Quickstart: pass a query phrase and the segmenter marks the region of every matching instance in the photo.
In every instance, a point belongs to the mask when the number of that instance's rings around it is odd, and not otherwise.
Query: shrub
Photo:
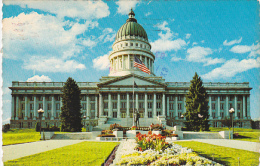
[[[109,130],[103,130],[102,129],[101,134],[113,134],[113,131]]]
[[[131,129],[132,130],[136,130],[138,128],[136,126],[132,126]]]
[[[173,131],[171,130],[166,129],[162,131],[162,135],[165,136],[169,137],[169,135],[171,135]]]
[[[122,131],[122,126],[118,124],[114,123],[116,124],[111,124],[110,126],[110,130],[119,129],[117,130]]]
[[[115,137],[115,135],[111,134],[100,134],[102,135],[98,135],[98,137]]]
[[[10,129],[10,124],[6,124],[2,127],[2,131],[5,132],[9,131]]]
[[[150,127],[151,130],[155,130],[155,131],[159,130],[163,130],[166,129],[164,125],[160,124],[162,125],[156,124],[151,124]]]

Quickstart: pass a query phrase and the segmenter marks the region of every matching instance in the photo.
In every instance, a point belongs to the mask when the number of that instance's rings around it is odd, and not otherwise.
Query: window
[[[239,103],[237,106],[238,111],[239,110],[241,109],[241,105]]]
[[[138,47],[138,43],[136,43],[137,48]]]
[[[113,102],[113,109],[117,109],[117,102]]]
[[[148,108],[150,108],[151,110],[152,106],[152,102],[149,102],[148,104]]]
[[[139,104],[139,108],[143,108],[143,102],[140,102]]]
[[[38,109],[43,108],[43,104],[42,103],[38,105]]]
[[[174,105],[175,104],[171,103],[169,105],[170,110],[173,110],[174,109]]]
[[[211,100],[214,101],[216,100],[215,96],[211,96]]]
[[[58,102],[56,105],[56,110],[60,110],[60,104]]]
[[[86,110],[86,104],[84,104],[86,103],[82,104],[82,109],[85,110]]]
[[[43,101],[43,96],[40,96],[39,99],[39,101]]]
[[[182,96],[179,95],[178,97],[178,101],[182,101]]]
[[[161,108],[161,104],[162,103],[158,102],[156,104],[157,108],[156,106],[157,109]]]
[[[95,101],[95,96],[93,95],[91,95],[90,98],[91,101]]]
[[[104,108],[107,109],[108,107],[108,103],[106,102],[104,102]]]
[[[148,100],[150,100],[152,99],[152,95],[150,93],[148,96],[147,94]]]
[[[104,94],[104,99],[107,100],[108,99],[108,95],[106,94]]]
[[[34,108],[34,104],[30,104],[30,110],[33,110]]]
[[[124,94],[122,94],[121,97],[122,100],[126,99],[126,95]]]
[[[34,97],[32,96],[30,96],[30,101],[34,101]]]
[[[156,99],[161,99],[161,95],[156,95]]]
[[[229,109],[233,108],[232,107],[232,103],[229,104]]]
[[[130,100],[133,99],[133,95],[131,93],[129,96]]]
[[[221,103],[220,105],[220,109],[223,110],[224,110],[224,103]]]
[[[59,118],[59,114],[60,113],[56,112],[56,117]]]
[[[32,120],[32,113],[30,111],[30,117]]]
[[[174,100],[174,96],[172,94],[170,97],[171,102],[172,101]]]
[[[121,118],[125,118],[126,117],[126,113],[121,113]]]
[[[130,109],[131,108],[133,108],[133,102],[129,102]]]
[[[181,117],[182,113],[183,112],[178,112],[178,117]]]
[[[95,103],[91,103],[91,110],[95,110]]]
[[[215,112],[212,112],[212,116],[214,120],[216,116],[215,117]]]
[[[117,118],[117,112],[113,112],[113,118]]]
[[[221,118],[224,118],[224,114],[225,113],[221,112],[220,113]]]
[[[21,104],[22,110],[26,109],[24,107],[26,106],[23,104]]]
[[[133,46],[133,43],[130,43],[130,46]]]
[[[240,112],[237,112],[237,117],[240,118],[241,118],[240,115],[241,115]]]
[[[143,100],[144,99],[144,95],[142,94],[140,94],[139,97],[140,100]]]
[[[25,101],[25,97],[23,95],[22,100],[23,101]]]
[[[215,110],[215,103],[212,103],[212,110]]]
[[[21,118],[24,118],[24,113],[22,113],[21,116]]]
[[[60,101],[60,96],[57,96],[57,101]]]
[[[182,104],[179,103],[178,106],[178,110],[182,110]]]
[[[86,101],[86,96],[84,94],[82,97],[82,101]]]
[[[125,43],[125,46],[128,46],[128,43]]]
[[[229,101],[232,101],[233,100],[233,96],[231,96],[233,95],[229,96]]]
[[[223,101],[224,101],[224,96],[220,96],[220,100]]]
[[[121,46],[122,48],[122,43]]]
[[[47,110],[51,110],[51,104],[49,102],[47,105]]]
[[[148,112],[148,118],[152,118],[152,112]]]
[[[112,95],[112,100],[116,100],[117,99],[117,95],[115,94]]]
[[[142,44],[140,44],[141,49],[142,48]]]
[[[126,108],[126,102],[121,102],[121,108]]]

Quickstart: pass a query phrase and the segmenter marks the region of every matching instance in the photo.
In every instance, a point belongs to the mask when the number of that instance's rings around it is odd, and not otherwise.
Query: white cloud
[[[174,53],[173,55],[170,56],[172,56],[171,61],[177,62],[178,61],[182,60],[182,58],[181,57],[177,57]]]
[[[146,17],[152,14],[151,12],[148,12],[146,13],[145,14]]]
[[[220,67],[216,68],[210,72],[201,76],[205,79],[210,79],[210,80],[214,79],[225,78],[230,78],[234,76],[239,73],[255,68],[259,68],[260,66],[260,57],[256,58],[258,59],[244,59],[240,61],[237,59],[233,59],[229,60]]]
[[[192,62],[200,62],[204,63],[204,66],[213,65],[213,64],[222,63],[224,62],[224,59],[220,58],[222,59],[207,57],[207,56],[213,53],[212,49],[211,48],[207,48],[199,46],[194,46],[196,47],[189,48],[187,51],[188,55],[186,56],[186,60]]]
[[[193,46],[199,44],[197,42],[193,42],[192,45]]]
[[[3,30],[4,58],[17,59],[27,62],[23,68],[32,69],[30,68],[39,62],[36,60],[34,63],[34,59],[40,59],[46,60],[50,58],[55,59],[61,59],[59,60],[67,63],[72,61],[67,59],[69,59],[77,57],[81,51],[87,46],[92,48],[95,43],[90,40],[86,40],[76,37],[81,34],[82,34],[89,29],[96,27],[99,24],[96,22],[86,21],[82,24],[75,22],[63,21],[51,15],[47,15],[39,14],[35,12],[30,12],[32,13],[26,14],[22,13],[17,16],[3,19]],[[65,26],[70,27],[69,29],[64,29]],[[47,67],[50,69],[56,69],[51,67]],[[56,70],[52,72],[58,72]]]
[[[109,55],[107,54],[105,54],[105,55],[97,57],[98,58],[93,59],[93,67],[99,70],[104,70],[108,69],[110,65],[109,58],[108,59]]]
[[[104,43],[107,42],[111,42],[115,40],[116,32],[111,28],[106,28],[102,31],[102,35],[100,35],[98,39],[99,41],[103,41]]]
[[[5,6],[6,5],[18,5],[23,8],[29,8],[38,9],[47,12],[55,14],[59,17],[62,18],[66,16],[69,17],[73,18],[88,19],[86,20],[93,19],[97,19],[105,17],[107,17],[110,13],[108,5],[102,1],[50,1],[4,1]]]
[[[203,41],[202,39],[201,43],[205,43],[204,39]]]
[[[163,33],[161,32],[158,34],[160,38],[151,43],[152,49],[153,52],[162,51],[160,52],[170,51],[174,50],[177,51],[186,46],[187,44],[184,40],[179,38],[174,40],[173,38],[177,36],[178,36],[178,34],[171,31],[169,27],[167,27],[168,23],[165,21],[161,24],[157,24],[156,27],[163,31],[166,31],[166,33]]]
[[[117,13],[124,15],[129,13],[132,7],[133,11],[134,10],[137,4],[141,2],[137,1],[130,1],[120,0],[116,2],[117,6],[118,4]]]
[[[189,39],[191,35],[192,34],[186,34],[186,39]]]
[[[49,77],[44,75],[40,76],[38,75],[36,75],[32,77],[27,79],[27,82],[52,82],[52,81]]]
[[[55,57],[47,59],[43,58],[38,58],[37,60],[34,58],[32,58],[27,61],[25,61],[25,65],[24,68],[30,70],[34,70],[42,72],[75,72],[77,69],[82,70],[86,68],[84,64],[81,64],[77,62],[74,60],[65,60],[58,58],[53,58]]]
[[[232,52],[241,54],[250,52],[249,55],[249,57],[256,57],[258,53],[259,56],[260,54],[260,45],[259,43],[256,45],[252,44],[251,46],[245,45],[238,45],[234,46],[229,50]]]
[[[228,46],[229,46],[240,43],[242,40],[242,36],[241,38],[237,40],[233,40],[229,42],[228,43],[226,39],[223,43],[223,45]]]

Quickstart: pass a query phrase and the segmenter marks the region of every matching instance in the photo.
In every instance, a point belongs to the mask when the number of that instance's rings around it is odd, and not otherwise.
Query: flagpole
[[[134,122],[134,109],[135,111],[134,104],[134,59],[133,62],[133,115],[132,113],[133,117],[133,127],[135,125]]]

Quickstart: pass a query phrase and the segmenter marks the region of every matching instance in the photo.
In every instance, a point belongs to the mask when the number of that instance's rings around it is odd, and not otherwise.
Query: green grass
[[[108,142],[91,142],[85,141],[87,142],[84,142],[56,149],[41,153],[29,156],[14,160],[11,160],[4,163],[5,166],[12,165],[32,165],[30,166],[38,165],[36,166],[42,165],[49,166],[64,165],[68,166],[69,165],[83,165],[92,166],[101,165],[111,152],[113,149],[118,143]]]
[[[205,143],[203,143],[192,141],[184,141],[182,142],[176,142],[176,144],[178,144],[184,147],[187,147],[192,149],[200,155],[203,156],[212,160],[214,155],[214,161],[219,162],[217,163],[223,164],[229,166],[237,166],[238,164],[238,156],[240,159],[240,165],[243,166],[256,166],[259,164],[258,160],[260,156],[260,154],[259,153],[242,150],[231,148],[220,146],[213,145]]]
[[[3,145],[7,145],[14,144],[23,143],[39,141],[40,139],[40,133],[35,131],[35,129],[12,129],[5,133],[4,132],[2,133],[3,139]]]
[[[239,138],[234,138],[234,140],[248,141],[255,142],[260,142],[259,140],[260,134],[260,132],[238,132],[239,136]]]
[[[234,133],[239,132],[260,132],[260,130],[258,129],[254,129],[240,128],[234,128]],[[216,128],[214,127],[210,127],[210,131],[218,132],[221,131],[226,131],[230,129],[226,127],[220,127]]]

